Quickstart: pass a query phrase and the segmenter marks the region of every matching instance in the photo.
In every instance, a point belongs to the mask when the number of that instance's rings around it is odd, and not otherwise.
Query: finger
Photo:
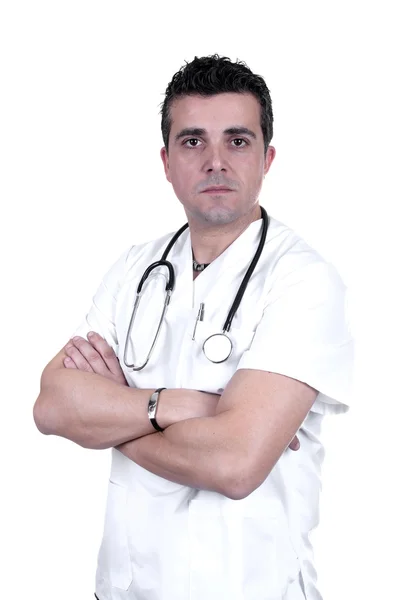
[[[77,367],[73,360],[68,355],[64,360],[63,362],[65,367],[69,369],[77,369]]]
[[[84,358],[90,366],[93,372],[105,376],[109,376],[109,370],[104,360],[101,355],[96,349],[91,342],[91,341],[77,335],[72,341],[74,345],[79,351]]]
[[[71,340],[66,346],[64,350],[67,356],[72,359],[78,370],[89,372],[93,372],[93,368],[90,365],[85,356],[81,353],[80,349],[76,347],[75,343]]]
[[[297,451],[300,447],[300,442],[297,436],[295,436],[289,445],[289,448],[292,450]]]
[[[89,332],[87,336],[91,344],[95,348],[102,358],[105,364],[109,370],[112,374],[117,375],[124,374],[121,368],[117,357],[113,349],[102,336],[95,332]]]

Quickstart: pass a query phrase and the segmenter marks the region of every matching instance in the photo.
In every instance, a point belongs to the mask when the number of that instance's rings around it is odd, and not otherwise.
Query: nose
[[[226,159],[223,152],[223,149],[218,146],[211,146],[209,145],[205,152],[203,168],[207,173],[227,171]]]

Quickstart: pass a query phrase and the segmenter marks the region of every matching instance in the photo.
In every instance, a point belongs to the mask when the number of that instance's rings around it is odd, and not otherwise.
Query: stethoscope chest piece
[[[228,336],[224,333],[218,333],[210,336],[204,341],[203,346],[203,351],[207,359],[214,363],[221,363],[227,360],[231,354],[233,346],[232,342]]]

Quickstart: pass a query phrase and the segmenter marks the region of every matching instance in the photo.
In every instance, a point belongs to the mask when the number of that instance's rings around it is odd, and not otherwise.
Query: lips
[[[233,191],[229,188],[223,187],[212,187],[205,189],[204,192],[209,192],[213,193],[222,192],[226,192]]]

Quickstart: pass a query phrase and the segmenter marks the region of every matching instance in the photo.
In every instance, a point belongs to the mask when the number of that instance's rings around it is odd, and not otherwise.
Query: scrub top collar
[[[183,247],[181,251],[182,265],[182,274],[188,272],[192,285],[195,289],[202,288],[202,286],[214,286],[214,282],[227,269],[237,269],[246,264],[249,265],[259,242],[263,223],[263,219],[258,219],[250,224],[237,239],[216,258],[211,262],[207,268],[203,271],[193,281],[192,254],[192,249],[191,238],[189,228],[181,235]],[[172,249],[169,260],[173,263],[175,254]]]

